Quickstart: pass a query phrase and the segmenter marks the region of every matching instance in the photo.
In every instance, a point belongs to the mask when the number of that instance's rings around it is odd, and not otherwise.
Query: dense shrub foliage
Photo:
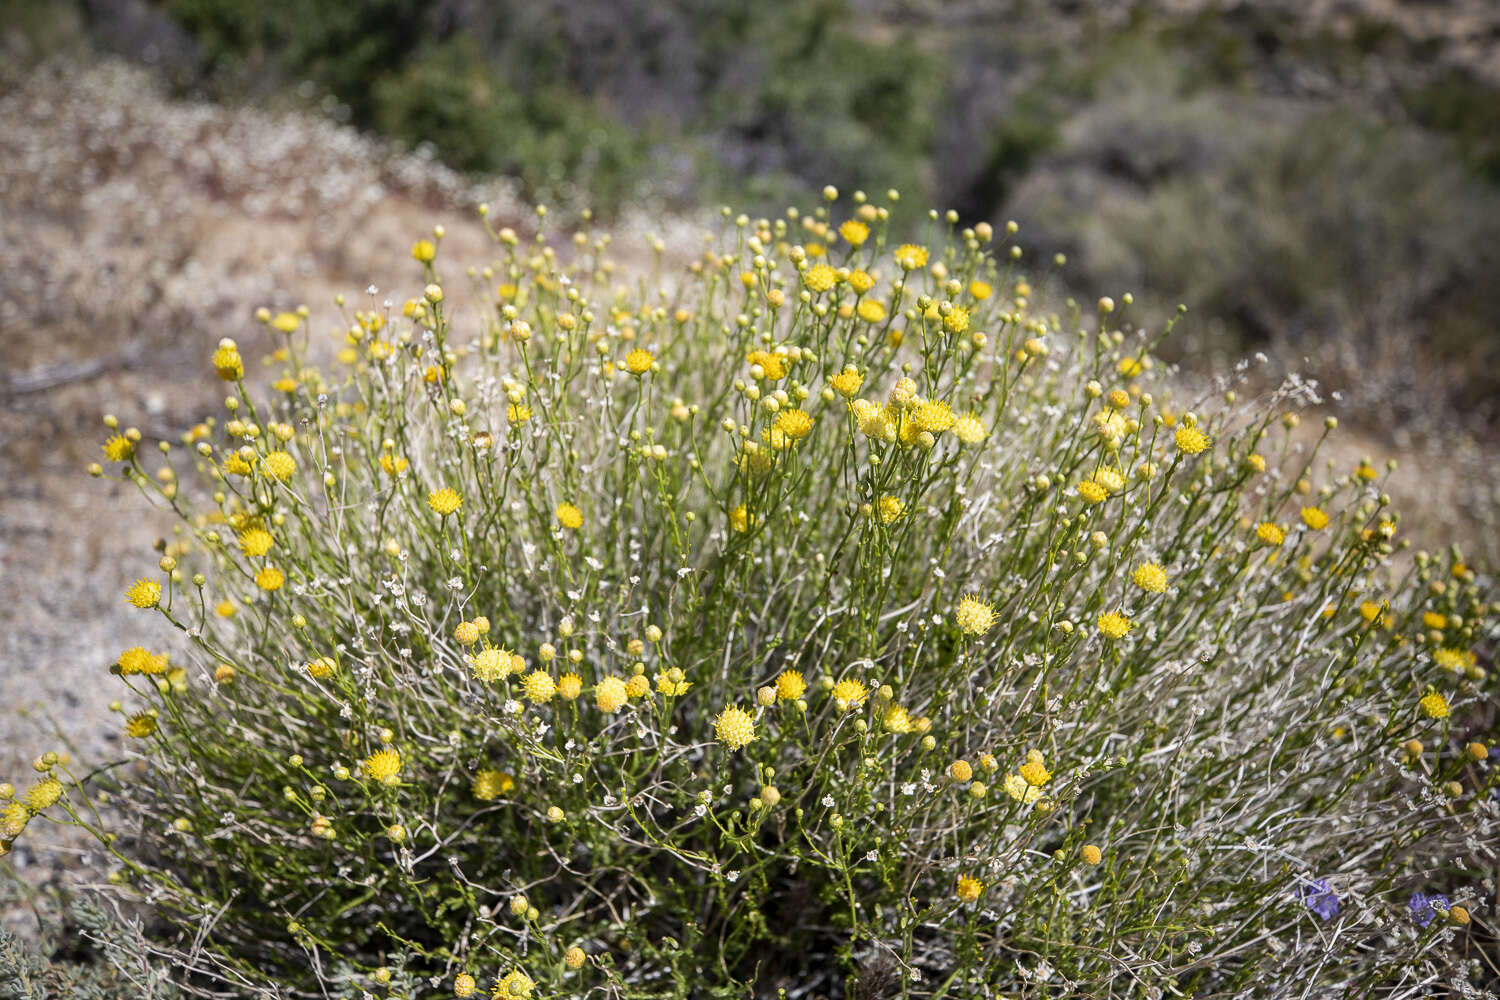
[[[823,207],[770,220],[731,216],[696,249],[659,242],[631,274],[611,263],[607,237],[494,230],[496,259],[466,270],[441,255],[441,231],[412,247],[422,275],[406,302],[340,303],[337,322],[302,311],[259,315],[280,345],[262,367],[228,339],[204,355],[229,391],[224,412],[167,443],[115,425],[96,475],[124,479],[181,517],[180,529],[125,598],[181,631],[170,651],[124,637],[117,665],[132,760],[80,778],[54,755],[5,811],[6,836],[45,836],[42,820],[78,824],[96,833],[118,864],[113,880],[159,913],[154,947],[191,990],[288,995],[715,996],[1285,995],[1421,996],[1454,981],[1481,981],[1496,806],[1486,735],[1494,710],[1491,584],[1452,553],[1407,552],[1373,466],[1331,468],[1297,413],[1315,394],[1299,381],[1247,405],[1226,381],[1209,399],[1177,399],[1149,335],[1121,323],[1130,301],[1040,313],[1009,236],[932,221],[923,244],[888,245],[886,208],[829,190]]]

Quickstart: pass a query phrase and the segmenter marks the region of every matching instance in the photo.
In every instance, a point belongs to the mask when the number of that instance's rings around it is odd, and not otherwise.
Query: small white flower
[[[831,795],[825,795],[820,801],[823,806],[827,808],[833,808],[835,804],[835,801]]]
[[[726,875],[726,879],[731,883],[735,882],[739,878],[740,872],[737,870],[731,870]]]

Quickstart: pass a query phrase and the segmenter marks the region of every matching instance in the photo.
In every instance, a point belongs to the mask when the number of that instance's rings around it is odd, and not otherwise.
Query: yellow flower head
[[[162,589],[159,583],[146,579],[139,579],[127,590],[125,595],[127,602],[138,608],[147,609],[156,607],[159,603],[162,593]]]
[[[157,722],[154,716],[146,712],[141,712],[133,715],[128,719],[125,732],[128,737],[136,739],[144,739],[149,737],[157,731]]]
[[[1052,774],[1047,769],[1040,753],[1035,751],[1030,751],[1026,761],[1018,769],[1019,775],[1030,785],[1037,788],[1041,787],[1051,780]]]
[[[1177,428],[1174,437],[1176,446],[1180,452],[1190,455],[1195,455],[1207,449],[1210,443],[1209,437],[1195,426],[1184,424]]]
[[[949,405],[945,402],[938,400],[931,400],[918,405],[911,411],[910,422],[918,430],[937,434],[952,428],[956,419]]]
[[[234,342],[227,339],[221,342],[212,359],[212,364],[220,378],[226,381],[236,381],[243,377],[244,370],[243,362]]]
[[[483,801],[492,800],[513,790],[515,786],[514,778],[508,773],[491,768],[483,768],[476,773],[472,782],[472,791],[475,797]]]
[[[957,759],[949,765],[948,772],[951,778],[956,782],[961,783],[965,783],[971,780],[973,776],[973,771],[972,766],[968,761],[961,759]]]
[[[864,702],[868,695],[868,689],[864,683],[856,679],[847,678],[838,682],[832,689],[832,697],[838,710],[845,711]]]
[[[383,470],[387,475],[396,476],[408,469],[408,460],[404,457],[387,453],[380,456],[380,464]]]
[[[1476,654],[1471,651],[1454,648],[1440,648],[1433,653],[1434,662],[1440,667],[1455,673],[1464,672],[1477,662]]]
[[[625,681],[617,677],[609,676],[600,681],[595,689],[596,703],[600,710],[607,713],[613,713],[623,706],[628,699],[628,693]]]
[[[816,294],[820,294],[828,291],[834,287],[838,280],[838,274],[833,268],[827,265],[817,265],[804,272],[802,278],[804,286],[810,291]]]
[[[436,255],[436,246],[431,240],[421,239],[414,243],[411,250],[411,254],[414,259],[424,264],[432,262]]]
[[[279,568],[268,566],[261,569],[257,574],[255,580],[258,587],[267,592],[273,592],[280,589],[285,584],[285,574]]]
[[[523,998],[529,996],[534,986],[533,980],[520,969],[515,969],[509,973],[495,984],[492,991],[492,1000],[511,1000],[511,998]]]
[[[857,307],[856,312],[860,319],[869,324],[876,324],[882,322],[887,318],[888,312],[886,306],[877,299],[870,298],[860,301]]]
[[[650,681],[642,672],[631,676],[626,682],[626,690],[628,698],[635,700],[644,697],[650,693]]]
[[[1097,432],[1111,447],[1114,451],[1129,432],[1131,423],[1119,412],[1112,409],[1095,414],[1093,418]]]
[[[1421,698],[1419,704],[1422,714],[1432,719],[1443,719],[1449,715],[1449,705],[1444,695],[1437,692],[1431,692]]]
[[[1106,466],[1098,469],[1094,474],[1094,479],[1096,483],[1110,493],[1117,493],[1124,489],[1126,481],[1124,475],[1117,469]]]
[[[462,503],[462,497],[457,491],[451,488],[442,488],[430,494],[427,501],[430,508],[442,518],[452,514],[458,510]]]
[[[295,472],[296,468],[295,459],[285,451],[275,451],[266,455],[262,466],[266,472],[281,482],[287,482]]]
[[[882,725],[886,731],[897,734],[910,732],[914,726],[907,709],[894,703],[887,707],[882,718]]]
[[[556,693],[557,686],[553,678],[543,670],[535,670],[525,676],[523,683],[525,694],[529,701],[534,704],[544,704],[550,701]]]
[[[23,832],[31,817],[31,813],[25,804],[19,801],[11,801],[0,810],[0,838],[12,839],[18,836]]]
[[[972,903],[978,900],[983,890],[983,885],[980,881],[969,876],[960,876],[957,881],[955,892],[956,897],[963,903]]]
[[[1256,534],[1259,540],[1268,546],[1280,546],[1284,540],[1284,532],[1279,526],[1271,522],[1260,522],[1256,527]]]
[[[395,784],[402,765],[402,760],[399,751],[393,748],[387,747],[371,755],[364,760],[362,765],[364,774],[372,780],[386,784]]]
[[[953,334],[962,333],[969,328],[970,316],[969,311],[965,308],[959,307],[954,307],[942,319],[942,325],[947,332]]]
[[[121,462],[128,461],[133,455],[135,451],[134,442],[122,435],[116,434],[109,438],[101,447],[108,460],[112,462]]]
[[[258,527],[252,527],[240,533],[238,539],[242,553],[247,557],[256,558],[264,555],[274,546],[274,538],[266,529]]]
[[[154,654],[142,647],[137,646],[128,649],[121,653],[117,661],[121,674],[126,676],[138,674],[155,675],[166,672],[169,658],[164,654]]]
[[[729,520],[731,528],[737,533],[744,533],[748,531],[753,520],[745,505],[741,504],[731,509],[729,513]]]
[[[1329,522],[1329,515],[1318,507],[1303,507],[1301,511],[1301,517],[1305,525],[1313,531],[1322,530]]]
[[[715,733],[718,739],[732,750],[739,750],[756,739],[754,719],[750,713],[736,706],[726,706],[715,720]]]
[[[852,219],[840,224],[838,231],[841,237],[852,246],[859,247],[869,238],[869,227],[861,222]]]
[[[854,399],[849,404],[850,411],[853,415],[861,433],[874,440],[891,441],[895,440],[895,426],[884,408],[868,400],[862,399]]]
[[[686,680],[683,672],[680,668],[674,667],[655,675],[656,689],[661,694],[674,697],[684,695],[692,685],[691,681]]]
[[[847,367],[842,371],[829,379],[830,384],[842,397],[851,398],[859,391],[865,376],[852,367]]]
[[[1041,789],[1030,784],[1018,774],[1010,773],[1004,777],[1002,784],[1005,791],[1013,799],[1028,805],[1032,804],[1041,799],[1042,795]]]
[[[983,635],[996,623],[997,616],[992,605],[971,594],[961,598],[955,612],[955,620],[961,632],[970,635]]]
[[[1108,497],[1108,491],[1102,486],[1092,480],[1084,480],[1076,486],[1077,494],[1090,504],[1100,503]]]
[[[904,270],[911,271],[925,266],[928,259],[928,250],[924,247],[911,244],[902,244],[894,253],[894,258],[897,264]]]
[[[897,497],[887,495],[881,497],[876,505],[877,515],[883,524],[889,524],[901,518],[905,513],[905,504]]]
[[[986,300],[993,294],[993,289],[988,283],[980,280],[974,280],[969,284],[968,289],[970,295],[977,300],[981,301]]]
[[[636,349],[629,352],[624,359],[625,368],[633,374],[641,375],[650,370],[655,362],[654,354],[643,349]]]
[[[1163,567],[1154,562],[1148,562],[1136,568],[1132,575],[1132,581],[1143,590],[1154,593],[1164,593],[1168,584],[1168,577]]]
[[[1118,612],[1106,612],[1099,615],[1097,621],[1097,626],[1101,634],[1112,640],[1122,639],[1132,628],[1133,624],[1128,618]]]
[[[247,476],[253,471],[255,463],[258,459],[251,452],[248,457],[232,451],[224,460],[224,470],[232,475]]]
[[[976,444],[984,440],[987,436],[988,432],[982,420],[977,416],[970,414],[966,414],[956,418],[952,429],[955,436],[962,442],[966,444]]]
[[[474,676],[483,683],[490,683],[503,678],[514,672],[514,658],[509,650],[488,647],[473,656],[470,666]]]
[[[874,277],[864,270],[856,269],[849,274],[848,283],[855,292],[861,295],[869,291],[875,282]]]
[[[582,679],[577,673],[569,672],[558,679],[558,694],[566,700],[576,700],[582,693]]]
[[[48,777],[31,786],[25,794],[25,802],[33,813],[40,812],[54,804],[59,800],[63,792],[63,784],[55,778]]]
[[[583,518],[581,510],[576,506],[570,503],[562,503],[556,507],[554,514],[559,524],[569,530],[577,530],[582,526]]]
[[[752,366],[758,366],[761,370],[761,377],[771,381],[777,381],[786,377],[788,370],[786,358],[783,354],[761,350],[751,352],[746,357],[746,362]]]
[[[800,409],[782,410],[776,418],[774,426],[776,430],[792,441],[797,441],[807,436],[813,428],[813,421],[809,414]]]
[[[794,701],[801,698],[805,694],[806,684],[801,673],[795,670],[785,670],[777,677],[776,684],[777,697],[781,701]]]

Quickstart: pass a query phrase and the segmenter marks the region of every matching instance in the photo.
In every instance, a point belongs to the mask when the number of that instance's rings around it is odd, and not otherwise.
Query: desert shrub
[[[132,483],[182,523],[125,599],[177,632],[172,644],[127,635],[117,662],[129,759],[81,776],[55,754],[2,814],[10,837],[52,820],[93,831],[117,865],[111,881],[153,906],[155,948],[192,992],[411,997],[437,987],[499,996],[1066,995],[1428,994],[1441,984],[1482,978],[1468,936],[1487,916],[1479,878],[1494,862],[1495,777],[1484,740],[1494,710],[1491,584],[1452,553],[1406,553],[1375,468],[1329,469],[1297,416],[1314,389],[1295,380],[1266,400],[1175,400],[1153,336],[1122,332],[1125,303],[1061,315],[1036,309],[1013,246],[995,256],[988,225],[892,247],[884,208],[830,191],[825,206],[771,220],[730,216],[694,251],[664,243],[627,279],[599,234],[495,231],[496,259],[463,271],[426,238],[412,248],[422,274],[405,303],[343,302],[334,324],[303,311],[259,314],[278,344],[265,379],[230,339],[203,354],[227,389],[225,412],[160,443],[114,421],[96,475]]]
[[[412,146],[430,144],[441,159],[459,170],[501,172],[519,178],[529,191],[558,191],[566,178],[591,192],[604,205],[618,205],[633,192],[644,170],[646,140],[597,107],[585,96],[560,87],[539,87],[527,93],[513,87],[491,67],[471,38],[459,35],[414,56],[400,71],[380,76],[371,91],[372,120],[378,131]]]

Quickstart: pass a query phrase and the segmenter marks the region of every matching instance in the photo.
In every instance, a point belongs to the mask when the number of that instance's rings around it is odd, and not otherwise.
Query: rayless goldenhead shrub
[[[885,208],[829,190],[827,204],[772,220],[725,216],[695,251],[662,242],[628,275],[589,231],[560,242],[494,227],[495,260],[465,273],[439,256],[441,230],[413,246],[416,298],[340,309],[338,322],[261,312],[276,346],[264,391],[235,343],[221,340],[204,372],[226,384],[225,412],[167,443],[115,426],[95,475],[124,479],[180,518],[180,530],[125,599],[180,631],[171,649],[124,643],[117,664],[131,758],[79,778],[53,754],[37,760],[44,776],[4,809],[7,838],[43,820],[84,826],[108,848],[119,890],[150,904],[153,948],[193,993],[272,996],[716,997],[1425,996],[1485,983],[1497,805],[1485,733],[1494,713],[1491,582],[1458,558],[1405,549],[1375,468],[1331,469],[1297,415],[1313,389],[1297,382],[1247,405],[1227,381],[1202,400],[1175,402],[1152,335],[1122,328],[1130,298],[1056,316],[1036,310],[1011,235],[933,215],[924,242],[895,245]]]

